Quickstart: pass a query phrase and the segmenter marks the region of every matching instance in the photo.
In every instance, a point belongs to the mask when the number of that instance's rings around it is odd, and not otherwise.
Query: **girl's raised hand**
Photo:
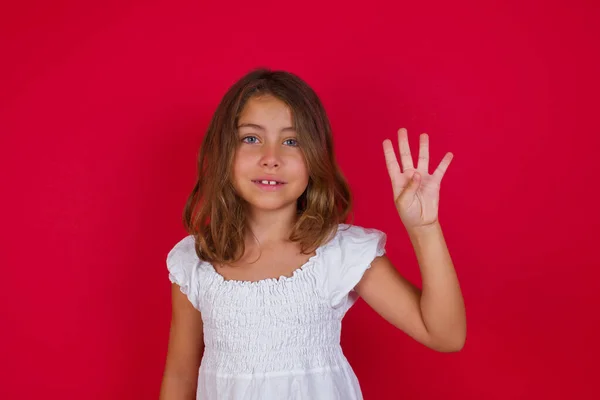
[[[397,210],[404,225],[408,230],[427,226],[436,223],[438,219],[439,193],[442,179],[454,155],[450,151],[445,155],[433,174],[429,174],[429,136],[424,133],[420,135],[420,141],[418,162],[416,170],[412,158],[406,128],[401,128],[398,132],[399,151],[402,167],[402,172],[399,166],[391,140],[387,139],[383,141],[383,146],[386,163],[392,185],[394,200]]]

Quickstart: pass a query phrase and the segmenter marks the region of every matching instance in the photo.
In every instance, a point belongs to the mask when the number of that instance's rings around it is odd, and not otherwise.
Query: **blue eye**
[[[252,136],[248,136],[244,138],[243,137],[242,142],[247,143],[249,143],[245,140],[248,139],[255,139],[256,141],[256,137]],[[252,144],[256,142],[251,142],[248,144]]]
[[[243,144],[244,143],[250,144],[254,144],[258,142],[258,139],[254,136],[247,136],[242,139]],[[287,143],[289,146],[296,147],[299,145],[297,140],[293,138],[285,139],[284,143]]]

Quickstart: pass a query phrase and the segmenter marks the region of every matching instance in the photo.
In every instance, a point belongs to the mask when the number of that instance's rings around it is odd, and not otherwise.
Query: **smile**
[[[263,190],[268,191],[275,191],[280,189],[286,184],[282,182],[272,181],[268,181],[265,180],[261,181],[251,181]]]

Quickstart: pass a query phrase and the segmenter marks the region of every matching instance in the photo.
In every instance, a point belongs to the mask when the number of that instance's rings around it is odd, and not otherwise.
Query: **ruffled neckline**
[[[315,251],[315,255],[311,256],[305,263],[292,272],[291,276],[282,275],[278,277],[266,278],[254,281],[246,280],[227,279],[217,272],[213,264],[209,262],[201,261],[206,265],[209,272],[218,283],[222,285],[239,286],[267,286],[278,285],[288,283],[298,279],[302,275],[311,270],[318,262],[327,247],[328,247],[337,239],[340,228],[339,226],[338,229],[334,237],[326,243],[318,247]]]

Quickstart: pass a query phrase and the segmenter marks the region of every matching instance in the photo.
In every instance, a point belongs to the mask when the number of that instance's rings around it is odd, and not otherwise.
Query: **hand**
[[[406,128],[401,128],[398,132],[399,149],[403,173],[400,169],[391,140],[387,139],[383,141],[383,146],[386,163],[392,185],[395,204],[401,219],[406,229],[411,229],[423,227],[436,223],[438,219],[439,194],[441,181],[454,155],[448,151],[432,175],[429,174],[429,136],[424,133],[420,135],[420,144],[417,168],[415,170],[409,146]]]

